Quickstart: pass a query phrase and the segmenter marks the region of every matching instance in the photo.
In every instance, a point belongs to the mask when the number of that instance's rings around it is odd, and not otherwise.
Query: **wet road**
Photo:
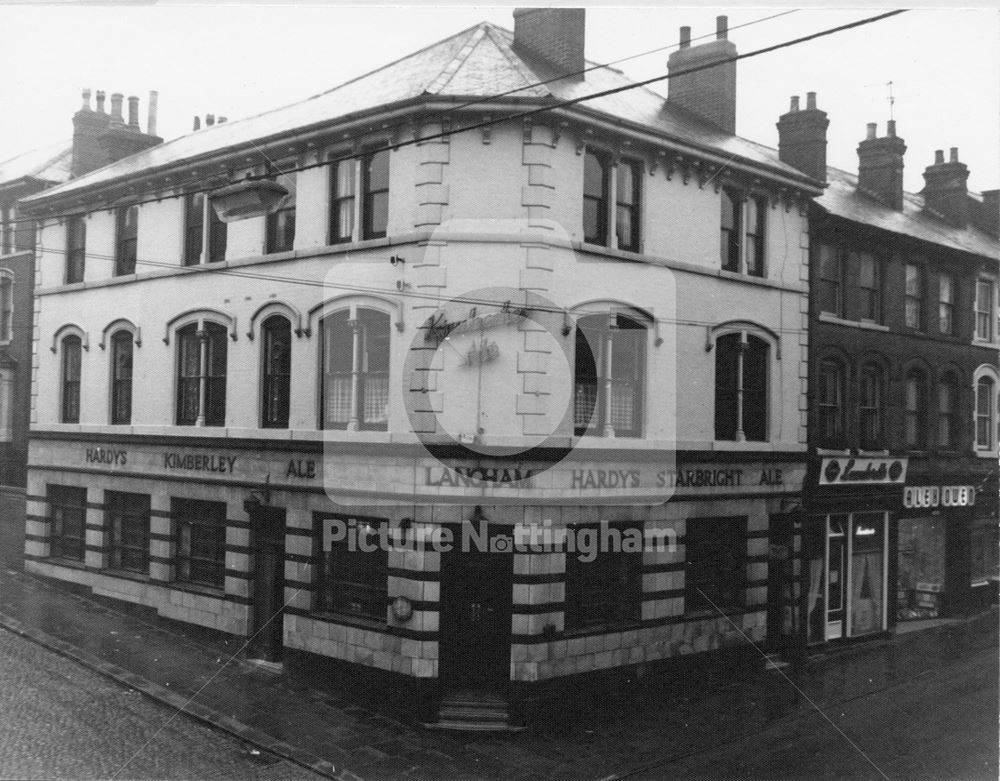
[[[9,632],[0,629],[0,778],[11,779],[97,778],[214,779],[316,779],[322,778],[300,767],[267,755],[251,756],[249,746],[181,715],[171,720],[171,710]]]

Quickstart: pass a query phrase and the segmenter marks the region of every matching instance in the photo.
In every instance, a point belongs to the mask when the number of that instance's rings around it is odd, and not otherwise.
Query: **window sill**
[[[387,632],[387,624],[386,620],[382,620],[360,616],[318,610],[316,611],[310,611],[310,618],[314,620],[329,623],[370,631]]]
[[[223,587],[214,587],[174,580],[163,584],[174,590],[215,598],[223,600],[227,597]]]
[[[974,337],[972,341],[973,346],[983,347],[990,348],[1000,348],[1000,343],[992,340],[987,340],[976,338]]]
[[[705,609],[692,611],[683,613],[683,619],[687,621],[714,619],[723,616],[741,615],[750,612],[755,612],[763,608],[750,607],[746,606],[730,606],[717,609]]]
[[[850,320],[825,312],[820,312],[818,319],[822,322],[854,328],[884,332],[891,331],[888,326],[868,320]]]
[[[148,574],[142,574],[132,571],[113,568],[108,568],[101,570],[101,574],[117,578],[143,583],[149,583],[150,581]]]
[[[51,556],[46,559],[47,563],[74,569],[95,571],[87,567],[83,560],[71,559],[63,557]]]
[[[607,623],[584,627],[565,629],[561,632],[555,632],[550,639],[554,640],[566,640],[597,635],[613,634],[637,630],[642,627],[641,621],[633,620],[617,623],[609,624]]]

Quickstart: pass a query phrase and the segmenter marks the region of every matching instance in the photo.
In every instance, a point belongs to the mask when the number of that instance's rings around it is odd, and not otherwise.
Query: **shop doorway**
[[[932,516],[899,519],[898,544],[897,620],[901,621],[937,618],[942,614],[945,580],[946,521],[940,513]]]
[[[792,514],[777,514],[770,517],[770,529],[768,567],[768,649],[778,652],[785,651],[801,643],[800,627],[801,621],[801,611],[799,605],[799,579],[796,567],[798,558],[796,541],[800,533],[800,524]]]
[[[252,589],[251,636],[247,652],[248,658],[275,664],[281,663],[283,655],[284,577],[285,531],[286,512],[284,508],[251,503],[247,507],[250,523],[254,557],[254,569]]]
[[[509,536],[499,529],[490,529],[488,550],[461,550],[459,545],[442,555],[441,572],[441,627],[440,674],[443,683],[450,689],[486,689],[497,691],[504,689],[509,679],[511,630],[512,574],[512,557],[509,546],[495,544],[498,539],[509,542]]]
[[[809,542],[807,607],[808,637],[810,643],[858,637],[886,630],[888,607],[887,550],[888,518],[885,512],[865,512],[861,513],[837,513],[819,517],[820,524],[814,526]]]

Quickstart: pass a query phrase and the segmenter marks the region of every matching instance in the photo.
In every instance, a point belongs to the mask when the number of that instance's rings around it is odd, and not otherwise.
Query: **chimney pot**
[[[800,109],[799,96],[792,96],[790,103],[790,113],[798,112]]]
[[[210,113],[205,115],[205,126],[213,126],[215,123],[215,115]]]
[[[807,92],[807,110],[815,110],[817,107],[816,96],[816,92]]]
[[[139,109],[139,100],[138,96],[129,96],[128,101],[128,109],[129,113],[128,126],[138,129],[139,127],[138,113]]]
[[[950,163],[959,163],[958,151],[958,147],[950,147]]]
[[[717,40],[726,40],[728,31],[728,17],[724,15],[719,15],[716,20],[717,32]]]
[[[686,48],[690,46],[691,34],[691,30],[690,26],[680,26],[680,48]]]
[[[201,120],[199,116],[195,115],[193,118],[193,130],[198,131],[201,126]]]
[[[147,134],[151,136],[156,136],[158,105],[158,92],[154,90],[149,91],[148,107]]]
[[[122,93],[113,93],[111,96],[111,115],[113,121],[123,122],[122,108],[124,96]]]
[[[895,120],[889,120],[887,123],[887,137],[891,138],[896,136],[896,125]]]
[[[97,112],[101,113],[105,113],[105,92],[102,90],[98,90],[96,93],[96,108]]]
[[[82,105],[81,110],[90,110],[91,91],[88,87],[82,90]]]
[[[226,122],[228,117],[224,116],[220,116],[217,121],[218,125]]]
[[[876,139],[877,127],[876,123],[867,123],[867,130],[866,139],[871,140]]]
[[[887,134],[883,137],[877,137],[877,124],[872,122],[867,125],[867,137],[858,146],[857,151],[859,160],[858,177],[858,189],[876,199],[884,206],[895,211],[901,211],[903,207],[903,182],[905,142],[897,136],[895,122],[890,120],[887,126]]]
[[[668,56],[668,104],[679,107],[697,116],[728,134],[736,134],[736,46],[727,37],[727,18],[720,16],[717,20],[718,39],[703,42],[695,46],[691,46],[690,27],[682,26],[680,47]]]
[[[935,157],[934,164],[939,165],[944,164],[944,154],[943,150],[935,150]]]

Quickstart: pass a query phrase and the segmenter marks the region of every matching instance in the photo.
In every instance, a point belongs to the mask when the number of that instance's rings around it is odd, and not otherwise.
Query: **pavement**
[[[610,778],[813,777],[797,771],[810,750],[823,751],[813,761],[817,777],[856,778],[906,777],[919,765],[925,777],[997,778],[997,613],[993,610],[979,617],[833,653],[778,672],[706,665],[691,674],[646,679],[642,687],[593,701],[581,690],[554,719],[513,735],[466,735],[429,731],[393,712],[390,702],[373,701],[330,680],[319,680],[290,664],[282,674],[269,673],[243,661],[238,652],[242,641],[130,610],[22,572],[16,546],[3,536],[18,524],[18,501],[0,497],[0,627],[160,703],[232,737],[297,770],[343,781],[359,779],[605,779]],[[936,723],[936,739],[925,740],[929,757],[914,743],[903,756],[885,754],[886,744],[905,745],[906,734],[923,735]],[[901,727],[887,707],[905,694],[907,721]],[[942,750],[942,737],[963,748],[961,758]],[[7,769],[0,739],[0,776],[20,775]],[[863,757],[878,754],[878,770]],[[948,693],[965,691],[966,700]],[[952,723],[937,718],[951,713]]]

